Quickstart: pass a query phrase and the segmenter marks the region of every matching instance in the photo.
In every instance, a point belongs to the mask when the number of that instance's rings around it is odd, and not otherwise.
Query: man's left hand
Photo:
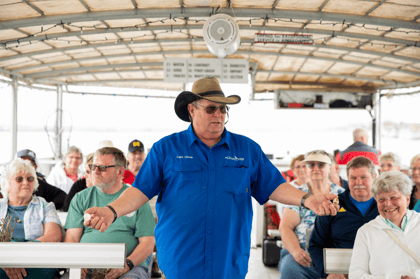
[[[339,205],[334,204],[330,201],[337,197],[335,194],[325,194],[323,195],[313,195],[307,198],[305,202],[305,206],[312,210],[315,213],[319,216],[328,215],[330,215],[335,216],[337,213],[339,209]]]
[[[125,267],[121,269],[112,269],[106,274],[105,279],[115,279],[126,273],[130,270],[127,264],[125,264]]]

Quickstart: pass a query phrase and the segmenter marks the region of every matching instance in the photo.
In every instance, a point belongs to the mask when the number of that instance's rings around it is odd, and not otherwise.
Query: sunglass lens
[[[213,114],[215,112],[216,108],[215,106],[210,106],[206,108],[206,112],[209,114]]]
[[[23,181],[23,177],[21,176],[17,177],[15,179],[16,182],[21,183]]]
[[[27,178],[28,182],[32,182],[36,179],[32,176],[28,177]]]
[[[101,165],[99,166],[98,167],[99,171],[101,172],[105,172],[107,168],[105,167],[107,166],[103,166]]]

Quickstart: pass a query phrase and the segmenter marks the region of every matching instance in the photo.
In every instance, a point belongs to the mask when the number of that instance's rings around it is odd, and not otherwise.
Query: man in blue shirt
[[[310,254],[314,267],[321,278],[336,279],[343,279],[348,278],[341,274],[325,274],[324,269],[323,252],[323,248],[353,248],[354,243],[357,231],[363,225],[376,218],[379,214],[376,202],[371,191],[373,179],[377,177],[374,163],[366,157],[361,156],[353,158],[347,165],[346,169],[349,180],[349,186],[346,191],[338,195],[340,208],[336,216],[317,216],[314,227],[310,238],[308,251]]]
[[[156,207],[159,221],[155,231],[158,261],[162,271],[168,279],[203,278],[233,279],[238,278],[245,278],[248,268],[252,214],[251,198],[254,197],[260,204],[264,204],[269,198],[283,203],[299,205],[303,204],[320,214],[335,214],[339,207],[333,205],[329,200],[334,198],[335,194],[316,196],[312,196],[299,190],[287,183],[277,169],[267,158],[258,144],[246,137],[228,132],[225,128],[225,118],[229,108],[225,104],[236,104],[240,102],[240,97],[235,95],[225,97],[216,78],[203,78],[194,83],[191,92],[185,91],[179,94],[175,102],[175,112],[180,119],[192,123],[187,130],[167,136],[154,144],[137,176],[132,188],[127,191],[106,208],[92,208],[86,211],[92,215],[85,225],[104,231],[116,218],[134,210],[156,195],[158,199]]]

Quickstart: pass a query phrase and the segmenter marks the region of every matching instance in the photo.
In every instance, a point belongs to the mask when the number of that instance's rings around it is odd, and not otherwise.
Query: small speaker
[[[240,44],[239,26],[233,18],[228,15],[224,14],[217,14],[210,17],[209,18],[204,25],[203,29],[204,39],[210,52],[217,56],[219,58],[223,58],[235,52],[238,48]]]

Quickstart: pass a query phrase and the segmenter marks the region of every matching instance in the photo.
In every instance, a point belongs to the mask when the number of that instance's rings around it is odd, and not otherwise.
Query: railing
[[[126,243],[111,244],[81,243],[22,242],[6,242],[0,243],[0,268],[70,268],[69,279],[80,279],[82,268],[124,268],[126,256]]]

